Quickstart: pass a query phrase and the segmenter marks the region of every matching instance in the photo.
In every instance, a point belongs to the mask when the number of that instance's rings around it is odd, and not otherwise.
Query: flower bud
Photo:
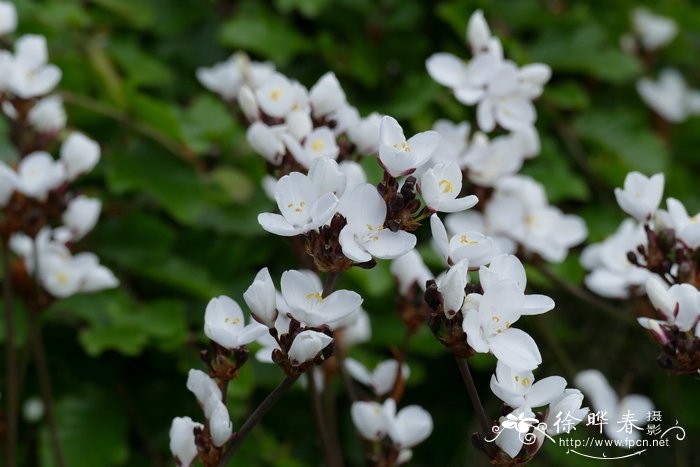
[[[298,334],[295,338],[289,350],[288,355],[290,361],[293,366],[298,366],[307,361],[312,360],[325,348],[334,340],[325,334],[317,331],[306,330]]]
[[[95,141],[82,134],[77,132],[72,132],[63,143],[60,150],[60,157],[64,164],[68,180],[72,181],[80,175],[90,171],[94,168],[99,161],[100,157],[100,147]]]
[[[169,434],[170,440],[170,450],[181,466],[190,466],[197,456],[197,447],[195,443],[194,428],[204,428],[201,424],[193,422],[190,417],[175,417],[172,422]]]
[[[274,327],[278,314],[276,307],[276,290],[269,272],[268,268],[263,268],[257,274],[253,282],[243,295],[244,300],[250,309],[253,316],[257,321],[270,327]]]
[[[82,238],[93,229],[96,224],[99,217],[102,205],[100,200],[80,195],[72,200],[68,206],[62,217],[63,223],[73,232],[73,240],[78,240]]]
[[[213,411],[209,420],[209,426],[211,435],[215,446],[220,447],[226,443],[230,439],[233,429],[228,410],[223,402],[219,400]]]
[[[309,114],[302,110],[294,110],[286,116],[285,123],[287,128],[287,132],[297,140],[303,140],[313,131],[313,123]]]
[[[240,89],[238,93],[237,99],[240,109],[249,121],[253,122],[259,120],[259,110],[255,96],[250,87],[244,85]]]

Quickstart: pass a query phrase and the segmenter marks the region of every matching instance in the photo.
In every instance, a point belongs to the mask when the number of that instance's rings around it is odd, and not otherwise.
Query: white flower
[[[195,441],[194,428],[203,429],[203,425],[193,422],[190,417],[177,417],[173,419],[169,433],[170,443],[170,450],[181,466],[190,466],[197,456],[197,448]]]
[[[219,297],[211,299],[206,308],[204,330],[207,337],[218,344],[225,348],[230,349],[238,348],[254,341],[267,331],[266,327],[256,322],[245,325],[243,312],[238,304],[233,300],[226,296],[219,296]]]
[[[373,256],[382,259],[393,259],[403,255],[413,248],[416,243],[416,237],[412,234],[402,230],[394,232],[384,227],[387,212],[386,203],[372,184],[365,184],[355,188],[348,196],[344,196],[338,210],[347,218],[347,225],[340,231],[339,242],[345,256],[352,260],[360,263],[370,261]]]
[[[515,408],[534,408],[544,406],[560,395],[566,386],[566,380],[559,376],[551,376],[535,382],[534,374],[530,371],[517,371],[498,361],[495,374],[491,378],[490,387],[493,393],[509,406]]]
[[[244,293],[243,297],[250,310],[253,317],[261,323],[269,327],[273,327],[278,315],[278,311],[276,305],[276,290],[267,266],[257,273],[253,282]]]
[[[326,193],[319,197],[310,179],[306,176],[298,172],[294,172],[281,178],[275,186],[275,197],[279,209],[282,214],[264,213],[258,215],[258,222],[268,232],[283,236],[294,236],[316,229],[329,221],[336,211],[338,200],[333,193]]]
[[[394,118],[385,115],[382,120],[380,130],[379,157],[382,165],[389,174],[395,177],[411,174],[417,168],[428,162],[440,144],[440,135],[435,131],[428,131],[416,134],[406,141],[402,128]]]
[[[17,176],[15,172],[3,162],[0,160],[0,208],[4,207],[9,201],[16,188]]]
[[[66,210],[62,216],[62,220],[66,227],[68,227],[72,233],[72,239],[76,241],[82,238],[96,226],[101,210],[102,204],[100,200],[95,198],[91,198],[81,195],[70,201]]]
[[[582,406],[584,395],[577,389],[565,389],[558,397],[551,401],[545,422],[547,426],[546,433],[552,436],[563,433],[568,433],[573,430],[576,425],[585,419],[590,409]],[[568,415],[572,424],[566,423],[562,424],[561,421]],[[558,419],[560,423],[557,424]]]
[[[380,363],[375,367],[374,371],[370,373],[367,368],[358,361],[351,358],[347,358],[344,363],[347,371],[354,379],[371,388],[376,396],[382,396],[387,394],[391,391],[399,377],[404,380],[408,379],[410,372],[408,365],[404,363],[401,366],[401,370],[399,373],[399,362],[395,360],[386,360]]]
[[[627,174],[624,183],[624,189],[615,188],[615,196],[618,203],[622,210],[636,219],[641,222],[646,222],[654,215],[658,208],[663,194],[664,186],[664,177],[663,173],[656,174],[651,177],[647,177],[639,172],[634,171]]]
[[[443,223],[435,213],[430,218],[431,224],[431,229],[434,240],[438,250],[448,264],[454,264],[464,259],[468,259],[470,267],[475,268],[488,263],[499,253],[497,247],[492,239],[478,232],[472,231],[461,232],[449,238]]]
[[[420,192],[427,206],[433,211],[446,212],[458,212],[463,211],[472,207],[478,202],[478,198],[474,194],[457,199],[462,187],[462,174],[458,165],[454,162],[448,163],[441,163],[436,165],[424,173],[420,180]]]
[[[382,410],[382,405],[377,402],[372,402],[357,401],[352,404],[351,409],[351,417],[355,426],[362,436],[364,438],[371,441],[379,441],[386,436],[388,429],[388,422]]]
[[[15,52],[11,68],[11,73],[8,77],[7,86],[12,93],[23,99],[28,99],[44,95],[51,91],[61,79],[61,70],[54,65],[47,64],[48,56],[46,40],[43,36],[33,35],[24,35],[15,42]]]
[[[322,117],[339,110],[346,104],[346,96],[333,72],[326,72],[310,90],[309,97],[314,117]]]
[[[604,432],[608,438],[615,440],[640,440],[640,432],[634,429],[629,433],[622,429],[621,418],[629,413],[635,419],[634,424],[639,427],[643,427],[647,422],[646,414],[654,409],[653,403],[648,397],[637,394],[629,394],[621,399],[601,372],[597,370],[592,369],[579,372],[575,379],[575,384],[586,396],[590,400],[592,409],[598,412],[605,412],[608,423],[603,425]],[[635,445],[621,444],[626,449]]]
[[[339,165],[335,160],[321,157],[314,161],[309,171],[308,176],[315,188],[317,195],[320,196],[331,191],[337,198],[341,198],[346,189],[347,181],[347,177],[341,170]]]
[[[72,181],[80,175],[90,171],[96,166],[100,158],[100,148],[97,142],[78,132],[72,132],[65,140],[62,145],[60,151],[60,158],[65,166],[68,180]]]
[[[269,126],[262,122],[256,121],[249,126],[246,133],[246,139],[253,150],[262,156],[268,161],[274,165],[280,165],[286,150],[282,137],[286,128],[280,125],[274,126]]]
[[[297,140],[302,140],[308,137],[313,130],[313,122],[308,112],[301,110],[293,110],[285,117],[285,124],[287,133]]]
[[[361,308],[354,314],[353,313],[354,319],[351,323],[346,324],[343,330],[343,341],[346,347],[349,347],[357,344],[366,342],[370,340],[372,331],[369,316],[367,312]]]
[[[291,81],[283,75],[279,73],[275,73],[266,80],[259,88],[255,90],[256,99],[261,110],[269,116],[279,118],[283,118],[293,109],[297,96],[297,91]]]
[[[53,133],[57,133],[65,127],[67,117],[63,105],[61,97],[57,95],[52,95],[39,100],[30,110],[28,116],[29,123],[39,132]]]
[[[467,122],[462,122],[457,124],[445,119],[439,119],[433,125],[433,130],[438,132],[441,137],[440,143],[432,159],[435,162],[440,163],[455,162],[462,166],[462,160],[467,147],[468,136],[470,131],[470,124]]]
[[[646,291],[649,298],[653,305],[666,320],[669,326],[677,326],[681,332],[686,332],[694,329],[700,317],[700,293],[695,287],[690,284],[676,284],[667,289],[663,283],[655,276],[651,276],[646,283]]]
[[[328,127],[320,127],[313,130],[305,139],[303,145],[291,136],[286,134],[282,136],[283,141],[296,161],[306,168],[310,168],[315,160],[319,158],[324,158],[337,159],[339,152],[339,148],[337,145],[334,133]]]
[[[463,329],[467,336],[467,343],[478,352],[482,353],[491,352],[496,358],[515,370],[526,371],[536,368],[541,362],[541,356],[536,343],[527,333],[511,327],[521,316],[524,305],[524,295],[514,282],[508,281],[502,281],[492,286],[474,303],[469,299],[473,296],[468,296],[465,305],[463,325]]]
[[[643,100],[649,107],[666,120],[670,122],[681,122],[687,119],[689,115],[697,115],[700,111],[698,104],[698,91],[690,91],[682,75],[675,69],[668,68],[661,71],[656,82],[649,78],[641,78],[637,83],[637,90]]]
[[[14,32],[17,26],[17,12],[15,7],[12,2],[4,1],[0,1],[0,35],[6,35]]]
[[[51,155],[45,152],[33,152],[22,159],[19,165],[17,173],[16,189],[27,196],[41,200],[45,199],[50,191],[57,188],[66,181],[66,175],[64,166],[56,162]]]
[[[525,158],[524,149],[519,133],[515,133],[499,136],[491,140],[481,132],[476,132],[473,138],[471,145],[465,155],[463,162],[468,169],[468,177],[473,183],[483,186],[492,186],[505,177],[517,173],[521,167]]]
[[[366,117],[359,120],[347,129],[348,138],[355,144],[359,153],[363,155],[371,154],[377,152],[379,147],[380,129],[382,122],[382,116],[375,111]]]
[[[509,281],[515,284],[520,290],[524,292],[526,287],[527,279],[523,265],[515,255],[505,254],[495,257],[488,266],[482,266],[479,271],[480,284],[485,291],[491,287],[503,281]],[[530,294],[524,296],[523,308],[521,310],[521,314],[526,315],[534,315],[544,313],[553,309],[555,305],[553,300],[547,296],[539,294]]]
[[[428,269],[419,253],[414,248],[405,254],[392,261],[390,269],[392,273],[398,281],[399,285],[399,290],[401,294],[406,294],[411,287],[416,284],[423,290],[425,290],[427,281],[433,278],[432,272]]]
[[[344,193],[347,194],[351,192],[354,188],[367,183],[367,177],[364,170],[360,164],[353,161],[346,160],[338,163],[339,170],[346,176],[346,185]]]
[[[250,122],[256,122],[260,117],[260,111],[254,94],[251,88],[246,85],[242,85],[238,92],[237,99],[238,105],[242,112]]]
[[[501,427],[501,432],[495,440],[495,444],[502,450],[512,458],[516,458],[522,448],[524,441],[524,435],[529,432],[532,427],[537,425],[538,421],[533,412],[528,407],[518,408],[500,419]]]
[[[645,8],[638,7],[633,10],[632,15],[632,21],[633,27],[644,49],[651,51],[657,49],[666,45],[672,41],[678,32],[678,27],[676,23],[673,19],[657,15]]]
[[[700,247],[700,223],[698,222],[700,215],[696,214],[693,218],[689,216],[683,204],[679,201],[673,198],[668,198],[666,202],[668,210],[672,223],[677,238],[681,239],[685,244],[692,248]]]
[[[345,318],[359,308],[363,300],[356,292],[347,290],[337,290],[326,297],[322,296],[323,288],[320,281],[316,275],[310,272],[304,272],[293,270],[283,272],[281,279],[281,291],[292,316],[299,321],[309,326],[321,326],[325,324],[332,328],[340,325]]]
[[[489,48],[489,42],[491,39],[491,34],[490,29],[484,17],[482,10],[478,9],[472,14],[469,20],[467,28],[467,39],[471,47],[473,55],[475,55]]]
[[[448,270],[446,274],[438,278],[437,283],[438,291],[442,294],[443,304],[443,309],[446,317],[449,319],[453,318],[457,312],[461,310],[463,304],[466,297],[465,288],[469,280],[468,269],[469,271],[469,263],[468,259],[462,259]]]
[[[433,427],[433,423],[432,418],[428,412],[420,406],[414,405],[405,407],[396,413],[396,402],[390,398],[385,401],[382,408],[384,415],[387,420],[387,431],[395,446],[401,448],[410,448],[422,442],[432,433]]]
[[[627,257],[627,252],[636,246],[646,244],[646,235],[641,225],[628,218],[623,221],[615,233],[602,242],[589,245],[583,251],[580,258],[581,265],[591,272],[585,278],[585,283],[588,288],[599,295],[610,298],[628,298],[632,288],[644,284],[651,273],[647,270],[630,263]],[[638,288],[638,293],[642,292],[642,288]]]
[[[217,406],[222,400],[222,394],[221,390],[214,380],[207,374],[201,370],[193,369],[189,369],[186,386],[195,396],[198,402],[202,408],[206,418],[210,419]]]
[[[294,339],[288,353],[289,360],[293,366],[298,366],[307,361],[313,360],[317,355],[334,340],[324,333],[310,330],[306,330],[298,334]]]
[[[214,409],[209,420],[209,425],[210,431],[214,445],[218,447],[222,446],[230,439],[233,429],[228,410],[225,404],[220,399]]]
[[[243,59],[241,55],[232,55],[230,58],[223,62],[218,63],[209,68],[203,67],[197,69],[196,74],[197,78],[204,87],[218,94],[225,100],[230,101],[234,99],[238,96],[244,78],[242,73]]]

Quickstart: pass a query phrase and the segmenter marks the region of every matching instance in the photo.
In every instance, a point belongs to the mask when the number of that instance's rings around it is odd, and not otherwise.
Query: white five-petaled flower
[[[375,368],[371,373],[365,366],[355,359],[347,358],[344,363],[347,371],[354,379],[371,388],[376,396],[382,396],[390,392],[400,377],[404,380],[408,379],[410,372],[408,365],[404,363],[399,368],[399,362],[396,360],[386,360],[380,363]]]
[[[656,81],[646,77],[639,79],[637,83],[637,90],[644,102],[661,117],[670,122],[683,122],[690,116],[700,114],[700,91],[689,88],[684,78],[678,70],[671,68],[666,68],[661,71]]]
[[[660,204],[664,188],[664,177],[663,173],[658,173],[649,178],[637,171],[628,173],[625,179],[623,189],[615,188],[615,196],[619,205],[625,212],[641,222],[646,222],[654,215]]]
[[[233,300],[225,295],[211,299],[206,308],[204,330],[207,337],[223,347],[229,349],[239,348],[256,340],[267,331],[266,327],[257,322],[245,325],[243,312],[238,304]]]
[[[397,177],[411,174],[417,168],[428,162],[439,145],[441,137],[437,132],[432,130],[416,134],[407,141],[399,124],[393,117],[385,116],[382,120],[380,129],[379,156],[382,165],[391,176]]]
[[[249,126],[246,133],[246,139],[255,152],[256,152],[274,165],[280,165],[286,149],[282,138],[285,132],[285,127],[282,125],[269,126],[262,122],[256,121]]]
[[[192,464],[197,456],[198,451],[195,441],[194,429],[197,428],[203,429],[203,425],[195,422],[189,417],[177,417],[173,419],[169,433],[170,443],[170,448],[171,452],[176,459],[179,465],[188,467]]]
[[[293,366],[298,366],[307,361],[312,360],[325,348],[334,340],[330,337],[323,333],[311,330],[305,330],[298,334],[294,339],[288,353],[288,358]]]
[[[534,340],[526,332],[511,327],[520,317],[523,311],[525,299],[524,294],[514,282],[506,280],[492,285],[486,290],[483,295],[471,294],[467,297],[463,310],[464,314],[463,329],[467,336],[467,343],[478,352],[482,353],[491,352],[496,358],[515,370],[526,371],[536,368],[542,361],[538,347]]]
[[[416,243],[416,237],[412,234],[402,230],[394,232],[384,227],[387,211],[386,203],[374,186],[370,184],[365,184],[355,188],[349,195],[344,196],[339,207],[339,212],[345,216],[348,224],[340,231],[339,242],[345,256],[352,260],[360,263],[369,261],[374,257],[385,259],[393,259],[403,255],[413,248]]]
[[[362,118],[357,121],[347,129],[348,138],[356,145],[358,152],[362,155],[372,154],[378,152],[380,129],[382,121],[382,116],[375,112],[370,114],[366,117]]]
[[[286,77],[279,73],[275,73],[268,78],[255,92],[256,98],[260,109],[266,114],[272,117],[281,118],[285,117],[293,108],[296,102],[297,96],[297,91],[293,83]]]
[[[50,191],[57,188],[66,181],[66,175],[64,165],[55,161],[51,155],[45,152],[33,152],[22,159],[18,167],[16,185],[16,189],[25,195],[40,200],[44,200]]]
[[[461,232],[455,235],[450,239],[444,226],[437,214],[433,214],[430,219],[432,235],[437,249],[444,259],[449,265],[454,264],[464,259],[468,259],[470,268],[477,268],[482,265],[489,263],[499,252],[496,245],[492,239],[479,232],[473,231]]]
[[[262,213],[258,215],[258,222],[268,232],[283,236],[294,236],[316,229],[329,221],[335,212],[338,202],[337,197],[332,193],[326,193],[319,196],[316,191],[310,179],[306,176],[298,172],[294,172],[281,178],[275,186],[274,192],[277,204],[282,214]]]
[[[530,371],[516,371],[500,361],[498,361],[495,374],[491,378],[490,387],[493,393],[509,406],[515,408],[534,408],[544,406],[560,395],[566,386],[566,380],[559,376],[551,376],[535,382],[534,374]]]
[[[10,92],[23,99],[28,99],[45,95],[53,89],[60,80],[61,72],[59,68],[51,64],[47,64],[48,56],[46,40],[43,36],[33,35],[24,35],[15,42],[15,53],[10,62],[9,75],[2,78]]]
[[[355,401],[351,407],[351,417],[355,426],[362,436],[364,438],[371,441],[379,441],[386,436],[388,428],[387,420],[384,415],[381,404],[373,401]]]
[[[244,293],[243,297],[251,312],[253,318],[269,327],[274,327],[278,314],[276,303],[276,290],[267,266],[257,273],[253,282]]]
[[[649,50],[654,50],[664,46],[671,42],[678,32],[678,26],[673,19],[658,15],[653,13],[647,9],[639,7],[634,9],[632,13],[632,21],[633,27],[644,49]]]
[[[420,180],[420,192],[427,206],[433,211],[446,212],[460,212],[475,206],[479,199],[474,195],[470,195],[462,198],[457,198],[462,188],[462,174],[458,165],[454,162],[436,164],[424,173]]]
[[[343,324],[343,320],[360,307],[363,300],[357,292],[346,290],[338,290],[323,298],[323,288],[319,279],[314,273],[307,271],[288,270],[283,273],[281,279],[281,292],[289,308],[289,313],[297,320],[309,326],[317,326],[328,325],[331,329]]]
[[[329,128],[325,127],[320,127],[313,130],[306,138],[303,145],[290,135],[283,135],[282,138],[294,159],[306,168],[310,168],[315,160],[319,158],[325,158],[336,159],[339,153],[339,148],[337,145],[335,136]]]

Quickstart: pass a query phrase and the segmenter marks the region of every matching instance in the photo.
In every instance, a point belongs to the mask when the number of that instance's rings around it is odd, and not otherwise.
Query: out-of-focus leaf
[[[289,13],[296,9],[298,11],[303,15],[309,18],[316,18],[333,2],[330,0],[275,0],[275,4],[278,10],[284,13]]]
[[[568,81],[561,84],[554,84],[546,86],[543,99],[551,102],[560,109],[567,110],[586,110],[590,105],[590,100],[588,94],[580,85],[573,81]]]
[[[142,86],[161,87],[170,85],[173,79],[173,75],[169,67],[164,64],[135,44],[125,41],[111,41],[109,48],[119,66],[124,70],[129,82],[136,86]]]
[[[79,392],[65,396],[56,402],[56,411],[57,429],[66,465],[73,467],[84,467],[124,465],[128,458],[129,451],[126,419],[117,395],[106,386],[89,385],[82,388]],[[54,466],[52,450],[48,430],[48,425],[44,425],[41,435],[41,457],[43,466]]]
[[[641,65],[636,57],[622,52],[615,42],[609,39],[601,25],[594,23],[586,23],[577,28],[547,30],[536,44],[530,50],[532,60],[549,64],[554,70],[555,75],[559,71],[584,73],[609,82],[620,83],[628,81],[640,75]]]
[[[635,115],[624,110],[603,112],[590,112],[583,115],[576,121],[575,126],[583,139],[598,145],[608,153],[618,158],[631,170],[637,170],[647,173],[653,173],[664,170],[668,162],[668,149],[659,138],[647,128],[644,127]]]

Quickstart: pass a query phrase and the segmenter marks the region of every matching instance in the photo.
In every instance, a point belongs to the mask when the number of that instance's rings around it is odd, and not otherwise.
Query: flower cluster
[[[633,295],[646,293],[655,311],[640,310],[638,321],[663,346],[664,352],[659,357],[659,364],[677,373],[694,373],[700,369],[700,280],[700,268],[696,260],[700,241],[700,225],[696,222],[698,215],[690,216],[682,203],[674,198],[666,198],[666,210],[659,208],[664,191],[664,175],[659,173],[649,178],[637,172],[627,174],[623,188],[616,188],[615,193],[619,206],[632,218],[625,220],[616,233],[604,242],[588,246],[581,258],[583,265],[592,271],[586,279],[587,285],[594,291],[604,296],[616,298],[626,298]]]
[[[477,131],[468,142],[469,124],[438,120],[433,126],[443,137],[444,145],[451,149],[441,151],[441,157],[457,164],[463,171],[472,191],[480,193],[479,209],[450,215],[445,222],[451,235],[460,235],[464,232],[478,231],[491,237],[501,253],[515,253],[520,245],[525,251],[553,262],[564,261],[570,248],[582,242],[587,236],[586,226],[579,217],[564,214],[557,208],[549,204],[543,186],[529,177],[517,175],[525,160],[536,156],[540,150],[539,136],[534,126],[537,114],[531,101],[540,95],[551,74],[549,67],[543,64],[532,64],[519,68],[511,61],[504,58],[500,40],[492,35],[480,10],[471,16],[467,30],[467,37],[474,57],[466,63],[462,59],[447,53],[435,53],[426,62],[428,72],[438,82],[452,89],[457,99],[466,105],[477,105],[477,122],[482,132],[490,132],[498,126],[509,132],[490,138],[483,133]]]
[[[690,88],[683,76],[677,69],[668,67],[663,69],[656,80],[648,77],[642,77],[637,82],[637,90],[641,98],[652,110],[666,121],[676,123],[682,122],[692,116],[700,115],[700,90]],[[653,54],[673,41],[678,33],[678,24],[672,19],[655,14],[645,8],[635,8],[631,16],[633,32],[625,35],[621,39],[622,47],[631,54],[639,54],[645,62],[650,63],[653,59]]]
[[[0,105],[11,127],[11,137],[19,155],[18,163],[10,165],[0,160],[0,207],[4,215],[0,225],[3,241],[7,241],[14,252],[23,259],[23,267],[15,270],[18,276],[13,279],[19,283],[30,283],[30,276],[36,277],[39,284],[52,298],[64,298],[80,292],[89,292],[116,287],[119,282],[109,269],[101,265],[94,254],[86,252],[71,254],[72,245],[80,240],[94,228],[100,215],[101,200],[70,191],[70,183],[96,166],[100,158],[100,146],[94,141],[78,131],[63,132],[67,119],[59,96],[47,96],[60,80],[61,72],[56,66],[48,63],[47,45],[44,36],[26,35],[16,40],[13,53],[0,50]],[[13,31],[16,24],[16,13],[12,4],[4,2],[0,4],[2,21],[0,33],[7,34]],[[60,141],[59,158],[55,160],[50,151]],[[27,292],[35,301],[39,298],[33,293]]]

